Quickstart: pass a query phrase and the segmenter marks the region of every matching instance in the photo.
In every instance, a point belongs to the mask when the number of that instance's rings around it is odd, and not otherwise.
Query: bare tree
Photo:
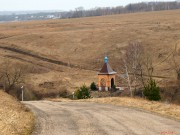
[[[132,86],[133,86],[135,90],[136,88],[136,87],[140,78],[141,78],[142,81],[142,78],[140,77],[143,77],[143,65],[142,67],[143,62],[143,58],[144,50],[142,46],[139,42],[135,42],[137,43],[130,43],[128,47],[126,48],[126,52],[124,57],[122,61],[123,61],[123,65],[122,63],[124,69],[122,70],[124,71],[126,75],[126,79],[128,83],[128,85],[130,92],[131,96],[133,96],[133,91]]]
[[[128,87],[130,92],[130,96],[133,97],[132,84],[131,83],[132,81],[130,77],[130,73],[128,68],[127,61],[123,60],[122,59],[123,63],[122,65],[124,65],[122,67],[124,71],[124,75],[120,75],[121,78],[125,79],[128,84]]]
[[[144,58],[143,64],[145,69],[144,70],[144,74],[149,78],[147,79],[151,79],[153,75],[154,69],[152,57],[151,55],[147,54]]]
[[[180,2],[140,2],[142,3],[129,4],[123,7],[124,6],[110,7],[100,7],[87,10],[83,10],[85,9],[83,7],[79,7],[77,8],[73,11],[66,12],[62,12],[60,13],[62,18],[77,18],[81,17],[98,16],[108,15],[117,14],[128,13],[137,12],[152,11],[169,10],[176,9],[180,9]],[[4,16],[6,17],[2,19],[6,19],[7,17],[8,16]],[[2,18],[1,16],[0,19]]]
[[[138,89],[136,88],[144,87],[146,83],[147,80],[152,78],[154,70],[153,59],[152,55],[149,54],[151,53],[145,52],[145,51],[142,45],[138,42],[133,42],[135,43],[130,43],[126,49],[126,52],[123,59],[120,61],[124,62],[120,65],[123,65],[121,71],[123,71],[125,73],[125,77],[124,78],[126,79],[130,92],[131,96],[133,96],[134,90]]]
[[[20,65],[16,64],[10,63],[10,61],[5,61],[2,65],[0,69],[0,82],[3,86],[4,87],[4,91],[6,91],[8,93],[16,86],[21,84],[24,83],[24,70]]]
[[[173,65],[172,63],[173,68],[175,71],[177,75],[177,79],[180,80],[180,65],[177,61],[178,54],[177,49],[178,42],[175,46],[172,57]]]
[[[76,7],[72,17],[75,18],[85,17],[84,16],[84,8],[82,7],[77,7],[77,9]]]

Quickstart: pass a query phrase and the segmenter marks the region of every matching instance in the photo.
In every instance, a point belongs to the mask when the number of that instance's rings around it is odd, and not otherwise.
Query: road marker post
[[[74,101],[74,92],[72,92],[73,98]]]
[[[21,89],[22,93],[22,101],[24,101],[24,90],[23,89],[24,87],[22,85]]]

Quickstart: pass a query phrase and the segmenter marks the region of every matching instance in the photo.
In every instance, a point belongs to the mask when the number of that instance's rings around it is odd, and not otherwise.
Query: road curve
[[[141,111],[133,109],[118,106],[99,104],[95,103],[83,102],[62,102],[40,101],[33,101],[29,102],[22,102],[27,106],[34,112],[37,118],[36,126],[33,135],[160,135],[164,134],[165,135],[169,134],[174,135],[180,135],[180,122]]]

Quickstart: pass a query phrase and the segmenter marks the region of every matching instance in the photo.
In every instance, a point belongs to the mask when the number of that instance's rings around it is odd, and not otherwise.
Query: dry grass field
[[[34,121],[34,116],[28,109],[23,106],[17,101],[12,97],[5,93],[1,90],[0,91],[0,135],[29,135],[31,132],[33,127]]]
[[[177,59],[180,63],[180,10],[175,10],[173,11],[167,11],[129,14],[118,15],[86,18],[57,20],[39,21],[19,22],[0,24],[0,63],[5,58],[9,59],[27,66],[29,73],[26,78],[26,83],[28,87],[41,93],[46,93],[54,91],[58,91],[62,89],[66,89],[72,91],[77,87],[85,83],[89,85],[92,81],[97,81],[96,75],[98,70],[100,69],[103,63],[103,59],[105,55],[108,55],[110,64],[115,70],[119,72],[120,60],[124,52],[124,48],[131,42],[140,41],[153,57],[155,66],[154,74],[159,76],[166,77],[171,80],[175,78],[175,72],[170,69],[170,64],[167,62],[159,63],[167,57],[172,51],[176,43],[178,43],[179,56],[177,56]]]

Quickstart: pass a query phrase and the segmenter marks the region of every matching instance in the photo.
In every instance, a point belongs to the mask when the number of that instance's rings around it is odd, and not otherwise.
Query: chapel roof
[[[116,74],[115,70],[114,72],[113,70],[108,63],[108,58],[106,56],[104,60],[105,60],[105,62],[102,68],[98,74],[100,75],[101,74],[108,74],[108,75],[112,74]]]

